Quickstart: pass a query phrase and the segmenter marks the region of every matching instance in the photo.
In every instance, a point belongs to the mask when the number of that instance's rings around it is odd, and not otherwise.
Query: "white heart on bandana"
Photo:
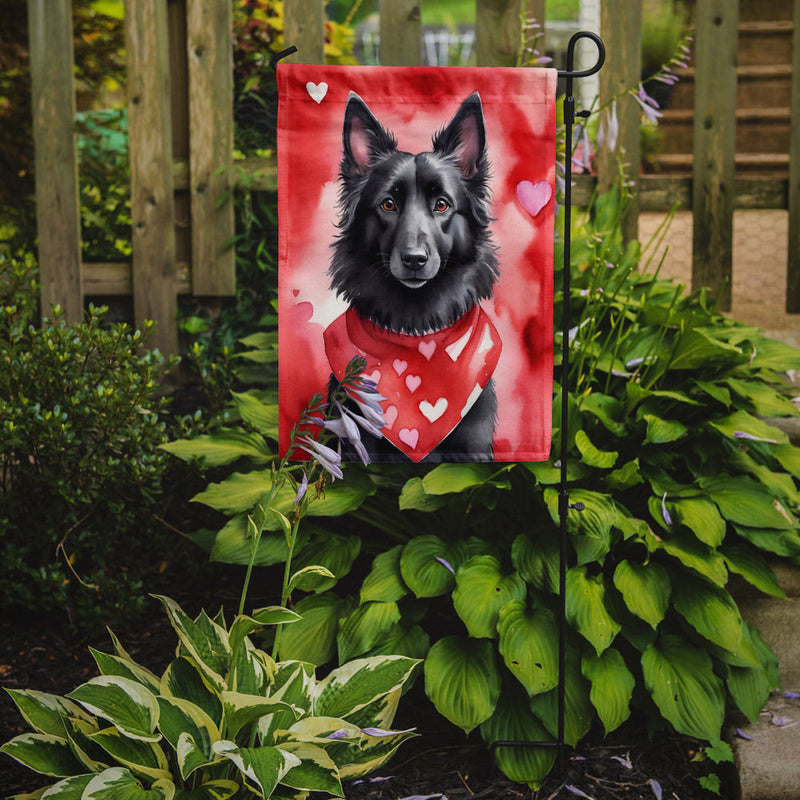
[[[448,406],[448,400],[444,397],[440,397],[433,405],[426,400],[419,403],[419,408],[423,415],[432,423],[441,417],[445,412]]]

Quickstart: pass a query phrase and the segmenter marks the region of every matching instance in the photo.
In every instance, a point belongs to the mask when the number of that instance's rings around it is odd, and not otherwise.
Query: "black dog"
[[[398,150],[396,138],[380,124],[359,96],[351,92],[346,107],[343,131],[343,155],[340,166],[339,231],[330,268],[331,286],[363,322],[414,348],[417,341],[433,346],[425,336],[438,336],[442,344],[449,328],[482,315],[473,327],[489,322],[478,303],[490,297],[498,274],[497,254],[489,229],[491,218],[484,120],[480,98],[476,92],[465,100],[452,120],[433,137],[432,151],[413,154]],[[427,457],[426,461],[491,459],[497,405],[491,374],[501,346],[492,325],[495,334],[493,364],[485,370],[467,404],[458,423]],[[382,460],[407,460],[388,442],[370,438],[366,448]],[[413,362],[397,357],[393,363],[409,365],[415,381]],[[384,357],[382,371],[386,374],[393,359]],[[419,405],[427,412],[437,397]],[[438,406],[447,405],[445,397],[439,397]],[[405,428],[407,439],[417,430]],[[424,344],[418,346],[430,362]],[[414,383],[406,381],[411,392],[415,391]]]

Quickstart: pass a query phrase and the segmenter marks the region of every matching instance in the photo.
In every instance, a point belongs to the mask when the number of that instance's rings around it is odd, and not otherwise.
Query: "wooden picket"
[[[275,190],[275,160],[250,159],[233,164],[232,0],[126,0],[133,249],[133,264],[81,264],[74,119],[75,108],[70,27],[71,0],[28,0],[36,162],[39,248],[43,311],[55,302],[63,307],[69,322],[80,318],[86,296],[133,295],[135,321],[157,320],[156,346],[169,353],[178,352],[177,295],[224,296],[235,292],[232,194],[239,179],[255,190]],[[733,210],[740,208],[777,208],[789,210],[788,312],[800,314],[800,3],[794,3],[790,178],[736,178],[733,168],[736,101],[737,3],[729,0],[696,0],[695,152],[693,177],[640,175],[628,166],[628,178],[638,186],[637,204],[624,224],[627,237],[636,236],[638,210],[668,210],[677,202],[694,213],[694,284],[728,289],[723,302],[730,303]],[[600,104],[639,81],[640,0],[602,0],[602,26],[608,57],[600,76]],[[476,52],[480,66],[512,66],[517,63],[520,15],[544,19],[546,0],[476,0]],[[412,65],[421,63],[421,0],[379,0],[381,55],[383,64]],[[638,105],[629,95],[619,101],[620,135],[613,151],[598,154],[598,176],[579,176],[572,198],[584,203],[599,181],[601,189],[617,176],[619,157],[629,165],[639,164]],[[324,0],[284,0],[285,41],[299,47],[294,61],[321,64],[324,58]]]

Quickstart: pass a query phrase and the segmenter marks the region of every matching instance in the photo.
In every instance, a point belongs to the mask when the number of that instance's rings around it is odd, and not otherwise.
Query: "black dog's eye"
[[[385,211],[390,212],[394,212],[396,209],[396,205],[394,200],[390,196],[381,202],[380,207]]]
[[[437,212],[443,212],[450,208],[450,204],[445,198],[439,197],[441,198],[437,198],[434,204],[434,210]]]

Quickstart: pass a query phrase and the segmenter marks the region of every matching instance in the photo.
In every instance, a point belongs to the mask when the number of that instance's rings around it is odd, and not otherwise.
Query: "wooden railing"
[[[234,252],[228,245],[234,229],[232,190],[243,175],[250,189],[273,191],[276,178],[275,161],[249,160],[233,164],[231,0],[126,0],[126,35],[133,233],[132,263],[81,264],[77,160],[75,144],[70,0],[30,0],[30,35],[42,304],[46,311],[53,302],[63,307],[70,322],[81,318],[86,295],[133,295],[136,322],[149,318],[158,321],[156,344],[163,352],[177,352],[176,295],[223,296],[235,292]],[[618,100],[620,131],[614,150],[598,153],[598,176],[579,176],[573,198],[586,203],[596,184],[605,189],[618,175],[618,161],[628,164],[626,177],[636,185],[636,200],[624,224],[627,237],[636,237],[639,210],[666,210],[679,203],[694,214],[693,283],[723,290],[723,308],[730,303],[734,208],[789,209],[788,312],[800,313],[800,3],[794,4],[791,154],[789,178],[737,180],[734,170],[738,2],[731,0],[696,0],[694,160],[693,177],[640,176],[639,107],[629,95]],[[601,32],[609,55],[600,76],[600,106],[640,80],[641,0],[602,0]],[[544,19],[545,0],[476,0],[476,55],[480,66],[515,66],[521,12]],[[384,65],[421,64],[421,0],[380,0],[380,57]],[[299,47],[294,60],[310,63],[323,62],[324,0],[285,0],[285,40]]]

